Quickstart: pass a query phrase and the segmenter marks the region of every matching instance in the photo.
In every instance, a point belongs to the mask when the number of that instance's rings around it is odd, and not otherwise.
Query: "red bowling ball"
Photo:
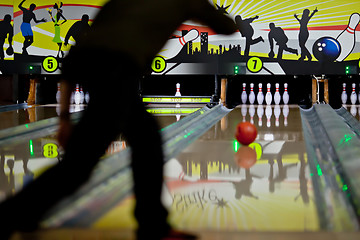
[[[242,122],[238,124],[236,128],[236,132],[235,136],[238,142],[242,144],[243,145],[248,145],[255,141],[255,140],[257,136],[257,130],[254,124],[253,124],[249,122]]]

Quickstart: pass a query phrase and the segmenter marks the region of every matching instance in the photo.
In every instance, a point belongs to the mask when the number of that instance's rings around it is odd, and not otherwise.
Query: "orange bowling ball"
[[[242,144],[243,145],[248,145],[253,142],[254,142],[257,136],[257,130],[254,124],[253,124],[249,122],[242,122],[238,124],[236,128],[236,132],[235,136],[238,142]]]
[[[256,163],[257,159],[257,155],[254,149],[251,148],[247,146],[241,146],[235,154],[234,158],[235,162],[238,166],[242,168],[247,169],[251,168]]]

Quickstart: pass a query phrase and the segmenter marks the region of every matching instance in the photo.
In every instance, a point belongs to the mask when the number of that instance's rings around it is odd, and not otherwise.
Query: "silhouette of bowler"
[[[314,15],[314,14],[318,12],[317,7],[312,13],[310,16],[310,12],[308,9],[304,9],[303,12],[301,19],[298,18],[297,14],[294,14],[294,17],[299,21],[300,25],[299,40],[299,44],[301,51],[301,57],[298,59],[301,60],[305,60],[306,56],[310,62],[312,58],[312,57],[305,45],[309,37],[309,33],[308,28],[307,26],[310,20]]]
[[[22,50],[23,50],[22,54],[27,55],[28,55],[27,48],[32,44],[34,40],[33,38],[33,34],[30,22],[31,22],[32,19],[36,23],[42,22],[46,22],[46,21],[43,17],[41,20],[37,20],[35,15],[33,11],[35,10],[36,6],[33,2],[30,6],[28,10],[21,5],[27,0],[23,0],[18,6],[23,12],[23,22],[20,27],[22,34],[25,39],[24,41]]]
[[[259,16],[254,17],[252,18],[242,19],[240,15],[238,15],[235,17],[235,21],[242,36],[246,38],[246,45],[244,54],[245,56],[249,56],[250,48],[250,46],[258,43],[262,41],[263,42],[264,42],[263,38],[261,36],[255,39],[253,39],[254,31],[253,27],[250,25],[254,20],[259,18]]]
[[[290,48],[287,46],[288,38],[285,34],[284,30],[280,27],[275,27],[275,25],[274,23],[270,23],[269,25],[270,29],[268,36],[270,43],[270,50],[269,57],[272,58],[274,57],[274,50],[273,52],[274,44],[274,40],[279,47],[278,52],[277,59],[282,59],[283,52],[284,50],[294,54],[298,54],[298,51],[299,50]]]
[[[5,54],[3,48],[4,50],[4,45],[6,38],[8,38],[9,46],[9,48],[12,48],[13,31],[13,27],[11,24],[11,16],[7,14],[6,16],[5,14],[3,21],[0,21],[0,60],[4,60]]]
[[[159,0],[155,1],[145,0],[109,0],[99,12],[87,34],[82,36],[63,61],[63,75],[60,122],[58,140],[65,150],[64,158],[60,163],[44,173],[17,194],[0,205],[0,231],[5,235],[15,229],[20,230],[35,226],[51,206],[64,197],[72,194],[79,186],[87,181],[94,167],[105,152],[108,146],[121,133],[131,147],[134,190],[136,199],[135,214],[138,223],[137,240],[180,239],[189,239],[195,236],[172,230],[167,221],[168,212],[161,202],[161,193],[163,182],[163,161],[162,141],[156,121],[146,110],[138,94],[138,81],[151,67],[152,61],[175,30],[186,20],[192,19],[207,25],[218,33],[231,34],[237,30],[233,21],[219,12],[206,0]],[[69,106],[71,91],[75,83],[86,83],[90,93],[91,99],[78,124],[73,127],[69,120]]]
[[[89,30],[90,26],[88,22],[89,22],[89,16],[86,14],[84,14],[81,19],[81,20],[74,23],[70,28],[67,33],[64,42],[64,44],[66,47],[71,36],[77,42],[82,34],[84,34]]]

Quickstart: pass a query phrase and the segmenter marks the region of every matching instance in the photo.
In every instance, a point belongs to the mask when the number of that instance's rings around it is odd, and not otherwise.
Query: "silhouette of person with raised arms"
[[[43,22],[47,22],[45,18],[40,19],[42,20],[37,20],[35,15],[33,11],[35,10],[36,6],[33,2],[30,6],[28,10],[21,5],[27,0],[23,0],[18,6],[23,12],[23,22],[20,27],[22,34],[25,39],[24,41],[22,50],[23,50],[22,54],[27,55],[28,55],[27,48],[32,44],[34,40],[33,37],[33,32],[30,23],[32,19],[35,23]]]
[[[252,18],[242,19],[240,15],[238,15],[235,17],[235,21],[242,36],[246,38],[246,45],[244,54],[245,56],[249,56],[250,48],[250,46],[256,44],[260,42],[264,42],[264,40],[261,36],[255,39],[253,39],[254,31],[253,27],[250,24],[255,20],[259,18],[259,16],[256,16]]]
[[[11,17],[8,13],[6,16],[5,14],[3,21],[0,21],[0,60],[4,60],[5,56],[4,50],[4,44],[7,37],[9,44],[9,48],[7,49],[11,49],[12,48],[13,32],[13,27],[11,24]]]
[[[277,59],[282,59],[283,53],[284,50],[297,55],[299,50],[290,48],[287,46],[288,38],[285,34],[284,30],[280,27],[276,27],[274,23],[270,23],[269,25],[270,31],[268,35],[268,37],[270,44],[270,48],[269,57],[272,58],[274,57],[274,40],[279,47],[278,52]]]
[[[54,17],[52,15],[52,10],[50,10],[48,11],[50,15],[51,19],[54,23],[55,32],[54,37],[52,41],[56,43],[59,47],[57,55],[58,58],[61,52],[61,56],[64,57],[64,53],[61,49],[62,45],[62,41],[60,35],[60,26],[66,22],[68,20],[62,15],[63,11],[61,8],[63,5],[62,1],[59,6],[57,3],[54,4],[53,9],[56,9],[56,13]],[[63,22],[61,24],[60,21],[61,17],[63,20]]]
[[[89,30],[90,26],[88,22],[89,22],[89,16],[86,14],[84,14],[81,19],[81,20],[74,23],[70,28],[67,33],[64,41],[64,45],[67,46],[69,42],[70,37],[71,37],[77,42],[78,40],[81,36],[81,34],[87,34],[85,33]]]
[[[34,228],[50,208],[61,199],[70,195],[89,179],[92,171],[112,141],[122,134],[131,148],[131,164],[136,202],[134,213],[137,223],[137,240],[194,239],[193,235],[173,230],[167,221],[168,213],[161,200],[163,181],[163,161],[162,140],[156,120],[146,110],[138,94],[138,84],[143,75],[150,72],[152,62],[169,38],[182,23],[189,19],[205,24],[218,33],[233,34],[237,29],[233,21],[218,11],[206,0],[122,0],[110,0],[102,7],[89,30],[77,41],[76,46],[71,48],[62,65],[61,108],[58,135],[58,141],[65,151],[62,161],[45,172],[10,199],[0,204],[0,231],[5,237],[0,236],[2,240],[13,231]],[[76,83],[86,85],[91,97],[90,101],[81,118],[74,127],[70,121],[69,106],[72,89]],[[121,106],[121,111],[114,110]],[[22,204],[26,200],[26,205]]]
[[[301,51],[301,57],[298,59],[301,60],[305,60],[306,56],[308,60],[311,61],[312,57],[305,45],[309,37],[309,33],[308,28],[307,26],[310,20],[314,15],[314,14],[318,12],[317,8],[311,13],[313,14],[309,15],[310,13],[309,9],[304,9],[303,12],[301,19],[299,19],[297,14],[294,14],[294,17],[299,21],[300,25],[299,40],[299,44]]]

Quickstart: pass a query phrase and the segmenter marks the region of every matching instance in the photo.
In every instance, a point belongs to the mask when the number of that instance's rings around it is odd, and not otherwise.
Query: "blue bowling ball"
[[[315,41],[315,42],[313,46],[313,53],[316,59],[321,62],[333,62],[337,59],[341,52],[341,46],[339,42],[334,38],[330,37],[322,37]]]

